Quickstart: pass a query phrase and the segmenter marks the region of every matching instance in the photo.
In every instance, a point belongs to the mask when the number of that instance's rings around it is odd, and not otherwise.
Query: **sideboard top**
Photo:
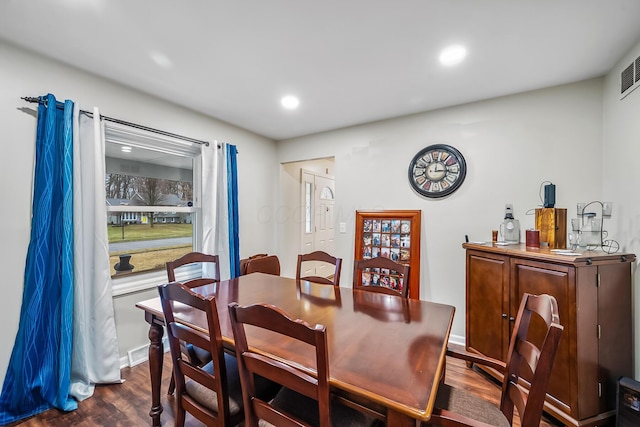
[[[564,255],[547,247],[539,248],[526,247],[524,243],[517,244],[501,245],[497,245],[494,243],[463,243],[462,247],[467,250],[472,250],[503,255],[513,257],[555,262],[564,264],[581,265],[590,265],[596,263],[627,262],[634,262],[636,258],[635,254],[623,253],[615,253],[611,254],[601,251],[585,251],[577,250],[570,255]]]

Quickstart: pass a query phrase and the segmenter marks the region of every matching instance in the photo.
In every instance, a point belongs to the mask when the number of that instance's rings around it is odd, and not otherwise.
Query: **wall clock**
[[[464,158],[458,150],[451,146],[444,144],[434,144],[423,149],[416,154],[410,163],[408,173],[409,181],[414,190],[424,196],[432,198],[438,198],[446,196],[457,190],[464,181],[466,174],[466,163]]]

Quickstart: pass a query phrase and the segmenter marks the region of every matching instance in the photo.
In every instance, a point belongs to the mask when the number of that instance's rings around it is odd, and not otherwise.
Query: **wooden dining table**
[[[431,415],[438,387],[444,376],[446,349],[455,310],[453,306],[425,301],[406,299],[396,296],[319,284],[260,273],[246,275],[193,289],[206,296],[215,294],[224,346],[232,352],[234,343],[227,305],[235,301],[241,305],[260,303],[272,304],[282,309],[292,317],[304,320],[308,323],[325,325],[328,333],[330,382],[332,395],[345,403],[351,404],[385,421],[387,426],[415,426],[417,420],[428,421]],[[163,355],[162,343],[164,320],[159,297],[136,303],[145,312],[145,319],[150,325],[149,363],[152,395],[151,417],[153,426],[161,426],[160,417],[163,409],[160,401]],[[287,337],[275,338],[267,332],[247,329],[247,334],[254,347],[314,375],[315,354],[300,348]],[[206,332],[206,319],[185,307],[176,307],[176,319]]]

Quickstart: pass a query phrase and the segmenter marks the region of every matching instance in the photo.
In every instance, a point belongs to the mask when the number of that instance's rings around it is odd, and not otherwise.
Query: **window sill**
[[[133,276],[118,277],[112,278],[112,296],[115,297],[156,288],[159,285],[167,282],[167,273],[164,271],[156,271],[145,274],[140,274]],[[181,281],[188,280],[192,278],[200,277],[200,270],[195,266],[191,267],[185,267],[184,271],[176,272],[176,280]]]

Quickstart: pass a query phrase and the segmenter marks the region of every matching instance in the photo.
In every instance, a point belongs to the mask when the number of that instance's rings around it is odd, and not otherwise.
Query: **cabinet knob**
[[[509,317],[509,321],[514,322],[515,321],[515,317]]]
[[[507,318],[508,317],[506,313],[502,313],[501,317],[502,315],[502,318]]]

